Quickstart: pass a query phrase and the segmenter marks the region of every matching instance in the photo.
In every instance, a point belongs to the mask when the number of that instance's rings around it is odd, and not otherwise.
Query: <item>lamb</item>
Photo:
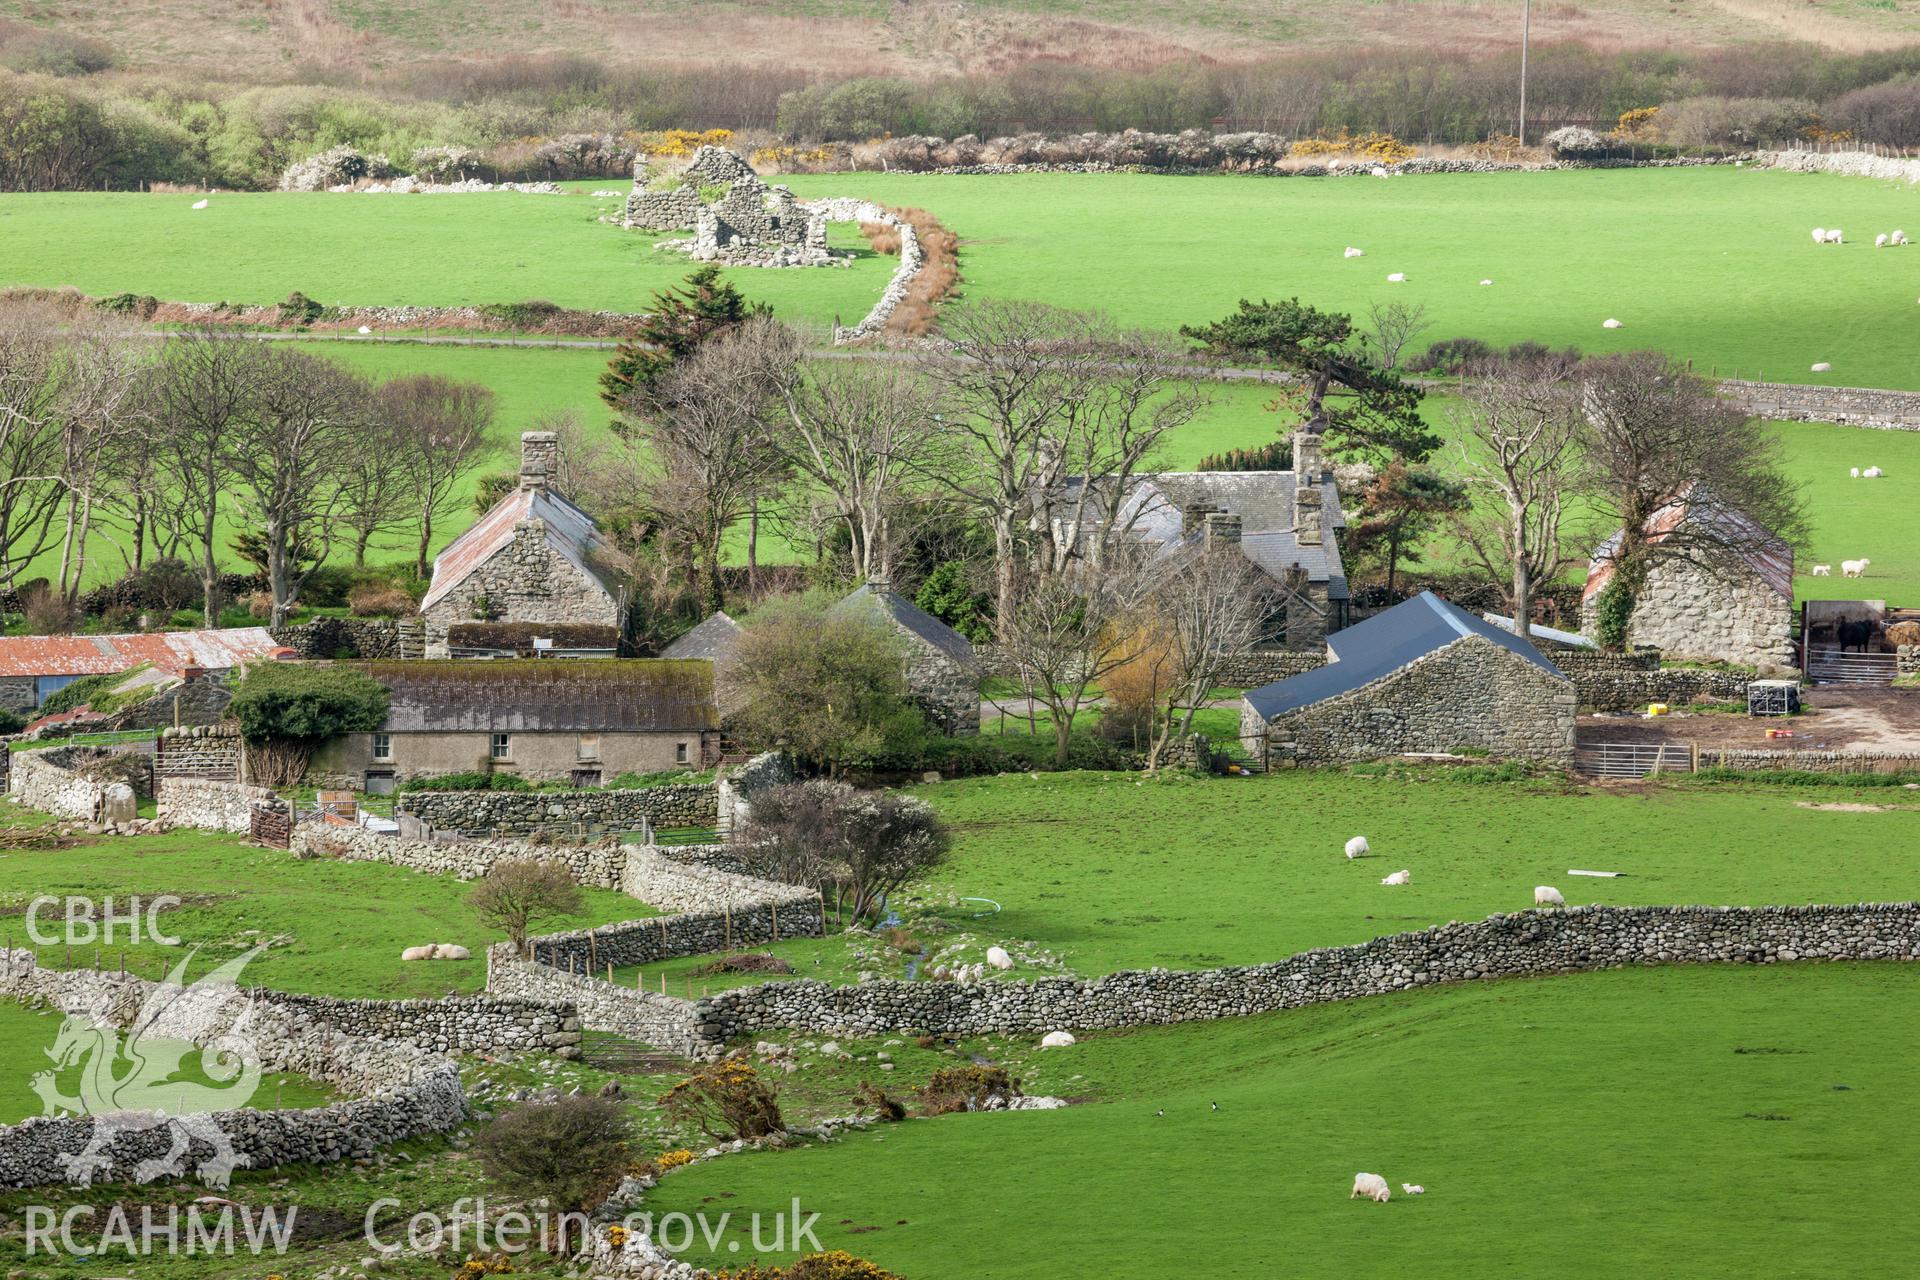
[[[1563,895],[1554,886],[1535,886],[1534,895],[1534,906],[1539,907],[1559,907],[1564,908],[1566,904]]]
[[[1832,568],[1831,564],[1818,564],[1812,567],[1812,576],[1831,576]]]
[[[1887,234],[1882,233],[1875,236],[1875,248],[1887,247],[1889,243],[1889,238]]]
[[[1491,279],[1481,279],[1478,284],[1483,287],[1490,286],[1494,283]]]
[[[1855,478],[1861,478],[1861,469],[1858,467],[1852,467],[1850,470],[1850,477]]]
[[[1891,233],[1889,240],[1890,245],[1899,246],[1907,245],[1910,243],[1903,230],[1897,229]]]
[[[1843,576],[1847,578],[1859,578],[1863,577],[1865,569],[1870,566],[1871,561],[1865,557],[1857,560],[1842,560],[1841,565]]]
[[[1876,465],[1866,468],[1861,474],[1867,478],[1881,478],[1884,474],[1883,469]]]
[[[1603,323],[1603,328],[1608,329],[1617,329],[1622,327],[1622,323],[1617,318],[1608,318]]]
[[[431,948],[432,954],[430,958],[438,960],[467,960],[471,958],[471,953],[467,947],[456,944],[436,944]]]
[[[1822,244],[1826,242],[1826,232],[1825,228],[1815,227],[1811,233],[1813,241],[1816,245]]]
[[[1385,178],[1390,176],[1388,170],[1381,166],[1375,166],[1370,169],[1370,175],[1379,178]]]
[[[1364,251],[1356,247],[1348,246],[1344,251],[1343,256],[1348,259],[1356,258],[1364,256]]]
[[[406,962],[429,960],[433,958],[433,953],[435,949],[433,945],[407,947],[402,953],[401,959]]]
[[[1383,879],[1380,884],[1390,886],[1406,885],[1410,882],[1410,871],[1404,869],[1391,874]]]
[[[1076,1043],[1076,1039],[1070,1032],[1062,1031],[1054,1031],[1046,1034],[1041,1041],[1041,1048],[1070,1047]]]
[[[1818,373],[1830,371],[1832,367],[1831,363],[1822,361],[1811,364],[1811,371]]]
[[[1385,1179],[1379,1175],[1365,1172],[1355,1174],[1350,1200],[1356,1198],[1366,1198],[1379,1203],[1387,1203],[1390,1199],[1390,1189]]]
[[[1405,273],[1401,272],[1388,274],[1387,278],[1388,282],[1403,282],[1407,279]]]
[[[1842,230],[1838,228],[1833,228],[1825,230],[1825,238],[1824,242],[1830,244],[1844,244],[1844,238]]]
[[[209,200],[204,198],[192,204],[191,208],[195,210],[206,209],[209,205]]]
[[[998,946],[990,946],[986,953],[986,964],[997,970],[1011,970],[1014,966],[1014,962],[1011,956],[1005,949]]]
[[[1344,848],[1345,856],[1350,860],[1367,855],[1370,851],[1370,846],[1365,836],[1357,836],[1347,841]]]
[[[1404,1193],[1410,1196],[1416,1196],[1424,1194],[1424,1186],[1417,1184],[1402,1183],[1402,1187]]]

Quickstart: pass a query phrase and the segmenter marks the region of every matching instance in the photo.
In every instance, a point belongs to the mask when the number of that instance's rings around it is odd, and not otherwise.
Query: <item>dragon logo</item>
[[[263,942],[188,985],[184,975],[198,948],[188,953],[161,982],[154,985],[123,1033],[114,1029],[113,996],[97,985],[88,995],[61,1002],[66,1016],[47,1055],[55,1065],[32,1078],[46,1115],[92,1116],[91,1137],[82,1151],[57,1156],[75,1187],[86,1187],[116,1163],[108,1150],[124,1135],[165,1134],[166,1153],[134,1162],[131,1178],[138,1183],[182,1175],[193,1142],[212,1150],[195,1161],[198,1177],[209,1187],[226,1188],[233,1169],[247,1164],[212,1113],[246,1105],[263,1075],[257,1041],[250,1033],[256,1002],[235,985],[239,973],[271,943]],[[77,1068],[78,1094],[63,1093],[60,1078]],[[198,1054],[197,1078],[183,1078],[189,1058]]]

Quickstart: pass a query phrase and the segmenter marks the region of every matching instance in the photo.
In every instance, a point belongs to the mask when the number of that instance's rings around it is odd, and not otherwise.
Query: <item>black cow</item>
[[[1837,629],[1841,652],[1846,652],[1850,648],[1857,646],[1863,653],[1868,652],[1877,630],[1877,625],[1872,619],[1863,619],[1856,621],[1842,621]]]

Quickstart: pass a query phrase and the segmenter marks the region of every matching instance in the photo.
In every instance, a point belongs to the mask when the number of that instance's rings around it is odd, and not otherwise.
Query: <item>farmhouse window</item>
[[[600,736],[597,732],[592,734],[579,734],[577,742],[577,750],[576,755],[578,760],[597,760],[600,756]]]
[[[689,762],[689,744],[685,742],[676,743],[676,763],[680,763],[684,764]]]
[[[393,759],[391,735],[386,733],[373,733],[372,738],[372,759],[380,761],[389,761]]]
[[[504,733],[495,733],[491,735],[490,748],[490,758],[494,760],[511,760],[511,735]]]

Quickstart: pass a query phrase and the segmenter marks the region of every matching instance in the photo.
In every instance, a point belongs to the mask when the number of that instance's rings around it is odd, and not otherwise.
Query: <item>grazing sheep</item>
[[[1566,904],[1562,893],[1552,886],[1536,886],[1534,893],[1534,906],[1539,907],[1565,907]]]
[[[1385,178],[1390,176],[1388,170],[1381,166],[1375,166],[1370,169],[1370,175],[1379,178]]]
[[[1841,564],[1843,576],[1847,578],[1859,578],[1863,577],[1865,569],[1870,566],[1871,561],[1865,557],[1857,560],[1843,560]]]
[[[1903,230],[1897,229],[1890,234],[1889,243],[1896,246],[1902,246],[1910,243]]]
[[[1622,327],[1622,323],[1617,318],[1609,318],[1603,322],[1603,328],[1608,329],[1617,329]]]
[[[1831,363],[1822,361],[1812,364],[1811,371],[1816,372],[1825,372],[1830,371],[1832,367]]]
[[[1379,1203],[1387,1203],[1390,1199],[1390,1189],[1385,1179],[1377,1174],[1362,1172],[1355,1175],[1352,1191],[1349,1198],[1366,1198]]]
[[[1407,279],[1405,273],[1401,272],[1388,274],[1387,278],[1388,282],[1403,282]]]
[[[1014,962],[1010,954],[1004,949],[998,946],[992,946],[987,949],[986,956],[986,965],[998,970],[1011,970],[1014,966]]]
[[[1424,1186],[1417,1184],[1402,1183],[1402,1187],[1404,1193],[1410,1196],[1416,1196],[1424,1194]]]
[[[1861,478],[1861,469],[1858,467],[1852,467],[1850,470],[1850,478]]]
[[[1068,1047],[1076,1044],[1076,1039],[1071,1033],[1064,1031],[1054,1031],[1046,1034],[1041,1041],[1041,1048],[1049,1048]]]
[[[1345,856],[1349,859],[1354,859],[1367,855],[1370,851],[1370,846],[1365,836],[1357,836],[1347,841],[1344,848]]]
[[[1384,885],[1396,886],[1410,884],[1410,871],[1404,869],[1391,874],[1383,879],[1380,883]]]
[[[467,960],[471,958],[470,950],[464,946],[456,944],[436,944],[431,948],[432,952],[431,958],[438,960]]]
[[[1826,229],[1825,236],[1825,243],[1832,244],[1844,244],[1844,238],[1842,230],[1838,228]]]
[[[1831,564],[1818,564],[1812,567],[1812,576],[1831,576],[1832,568]]]
[[[1875,236],[1875,248],[1887,247],[1889,243],[1889,236],[1883,233]]]
[[[403,962],[421,961],[432,959],[435,948],[433,945],[408,947],[401,953]]]
[[[1364,251],[1360,248],[1349,246],[1344,251],[1343,256],[1348,259],[1356,258],[1364,256]]]
[[[1490,286],[1494,283],[1491,279],[1483,279],[1479,281],[1481,287]]]
[[[1826,229],[1817,227],[1811,231],[1812,239],[1816,245],[1822,244],[1826,242]]]
[[[1883,469],[1878,466],[1870,466],[1862,472],[1863,477],[1870,478],[1881,478],[1884,474]]]

